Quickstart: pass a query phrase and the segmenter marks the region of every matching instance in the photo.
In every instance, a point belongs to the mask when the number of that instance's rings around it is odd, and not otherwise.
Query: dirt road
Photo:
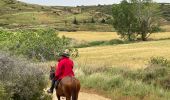
[[[79,97],[79,99],[77,100],[110,100],[112,99],[105,98],[101,96],[95,94],[91,94],[83,92],[80,92]],[[57,99],[54,93],[53,95],[53,100],[57,100]],[[63,100],[65,100],[65,98],[60,99]]]

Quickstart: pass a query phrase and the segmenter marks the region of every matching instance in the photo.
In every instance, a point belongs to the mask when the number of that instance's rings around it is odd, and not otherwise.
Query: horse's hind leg
[[[70,97],[66,97],[66,100],[71,100],[71,98]]]

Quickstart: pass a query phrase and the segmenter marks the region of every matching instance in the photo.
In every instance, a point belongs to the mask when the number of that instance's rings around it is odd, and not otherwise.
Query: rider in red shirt
[[[58,60],[58,66],[57,64],[55,72],[55,76],[52,80],[52,83],[51,88],[46,92],[51,93],[53,93],[54,87],[55,89],[55,85],[56,83],[56,87],[57,87],[61,79],[62,80],[64,77],[69,76],[74,76],[73,68],[74,64],[73,61],[69,58],[70,54],[69,56],[69,52],[70,51],[66,50],[61,54],[61,58]]]

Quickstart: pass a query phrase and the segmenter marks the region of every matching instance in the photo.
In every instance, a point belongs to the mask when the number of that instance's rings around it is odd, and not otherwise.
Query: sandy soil
[[[79,99],[77,100],[110,100],[112,99],[105,98],[101,96],[95,94],[91,94],[83,92],[80,92],[79,97]],[[54,93],[53,95],[53,100],[57,100],[57,99]],[[63,100],[65,100],[65,98],[60,99]]]

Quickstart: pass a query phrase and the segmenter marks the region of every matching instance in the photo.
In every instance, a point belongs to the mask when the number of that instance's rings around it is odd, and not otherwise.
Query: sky
[[[29,3],[34,4],[44,5],[49,6],[70,6],[85,5],[92,5],[105,4],[109,4],[118,3],[123,0],[18,0],[20,1]],[[153,1],[164,3],[162,2],[166,3],[170,3],[170,0],[155,0]]]

